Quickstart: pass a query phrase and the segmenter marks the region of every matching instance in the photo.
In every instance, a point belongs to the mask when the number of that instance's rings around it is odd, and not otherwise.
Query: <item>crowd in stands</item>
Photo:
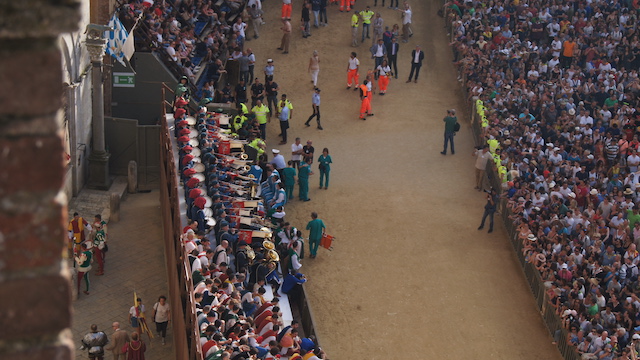
[[[188,0],[176,1],[130,0],[127,4],[120,7],[120,19],[129,30],[141,14],[141,23],[135,31],[137,50],[155,50],[166,56],[167,60],[178,66],[183,75],[189,79],[190,86],[194,89],[192,96],[198,101],[209,96],[207,101],[212,101],[215,94],[202,92],[204,87],[218,86],[217,82],[225,71],[224,67],[229,55],[236,51],[244,52],[244,45],[247,41],[245,30],[249,31],[243,19],[249,18],[248,7],[255,5],[261,9],[261,0]],[[252,22],[260,23],[262,19],[256,19]],[[236,24],[240,18],[240,27]]]
[[[445,3],[444,13],[451,28],[454,61],[469,96],[482,116],[482,136],[491,147],[497,167],[502,169],[504,192],[510,217],[516,226],[526,260],[537,268],[545,282],[549,302],[556,310],[568,332],[568,340],[585,359],[631,359],[640,349],[640,283],[638,279],[640,232],[640,157],[638,153],[640,125],[640,83],[638,72],[640,65],[639,0],[551,1],[547,0],[481,1],[453,1]]]
[[[260,156],[254,162],[236,149],[250,146],[238,140],[225,140],[232,130],[225,114],[210,112],[202,106],[194,116],[188,116],[187,101],[178,97],[174,114],[176,143],[178,147],[178,160],[189,223],[183,230],[181,241],[188,260],[193,281],[198,325],[201,332],[200,342],[206,359],[323,359],[325,354],[313,338],[305,338],[298,330],[299,323],[291,316],[288,299],[297,303],[306,278],[300,271],[304,240],[301,232],[286,221],[283,206],[287,199],[280,182],[277,190],[271,186],[277,182],[277,171]],[[281,299],[287,297],[287,309],[281,307]]]

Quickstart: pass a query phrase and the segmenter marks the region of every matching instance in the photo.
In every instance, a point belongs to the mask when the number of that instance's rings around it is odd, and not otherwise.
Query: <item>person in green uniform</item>
[[[91,265],[93,256],[92,252],[88,247],[88,242],[83,242],[81,246],[81,251],[75,258],[76,263],[78,267],[77,278],[77,290],[79,294],[82,280],[84,279],[86,287],[84,294],[89,295],[89,288],[90,284],[88,274],[92,267]]]
[[[305,161],[300,164],[298,171],[299,196],[299,199],[303,201],[311,201],[308,196],[309,182],[309,176],[313,174],[311,170],[309,161],[306,158]]]
[[[293,199],[293,191],[295,183],[296,170],[293,166],[293,160],[288,161],[288,166],[281,171],[282,181],[284,182],[286,195],[289,200]]]
[[[332,159],[329,153],[328,148],[324,148],[322,154],[318,159],[320,174],[320,184],[319,188],[322,189],[323,185],[323,179],[324,181],[324,188],[327,189],[329,184],[330,164],[332,163]]]
[[[326,231],[326,227],[324,223],[321,219],[318,219],[318,215],[316,212],[312,212],[311,215],[312,220],[307,223],[306,229],[310,231],[309,237],[310,247],[310,257],[315,259],[317,252],[322,236]]]
[[[448,143],[450,142],[451,154],[455,154],[454,142],[455,128],[457,122],[457,118],[455,115],[456,112],[455,109],[447,110],[447,116],[443,120],[445,124],[444,139],[444,149],[441,153],[442,155],[446,155]]]

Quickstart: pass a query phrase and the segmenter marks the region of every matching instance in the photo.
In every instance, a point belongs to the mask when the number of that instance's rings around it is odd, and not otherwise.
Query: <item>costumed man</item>
[[[305,161],[301,163],[298,170],[299,174],[298,173],[299,195],[299,199],[303,201],[308,201],[312,200],[308,197],[309,181],[309,176],[313,173],[310,167],[310,163],[305,158]]]
[[[107,249],[106,240],[106,232],[102,223],[103,222],[99,222],[94,225],[95,232],[93,242],[93,246],[94,254],[98,263],[99,268],[95,275],[99,276],[104,275],[104,269],[105,257]]]
[[[89,296],[89,288],[90,284],[88,274],[92,267],[91,265],[93,256],[92,252],[89,247],[90,242],[83,242],[81,246],[82,251],[75,257],[75,261],[78,267],[77,278],[77,291],[79,294],[82,280],[86,281],[85,282],[86,290],[82,292]]]
[[[75,252],[80,252],[80,244],[85,241],[85,229],[91,232],[91,225],[76,212],[73,215],[73,219],[69,222],[68,229],[69,246],[69,250]]]
[[[371,94],[367,85],[369,80],[364,80],[363,84],[359,86],[360,92],[361,105],[360,112],[360,120],[366,120],[366,116],[373,116],[370,101],[370,94]]]
[[[180,98],[181,97],[188,101],[190,99],[191,95],[188,83],[189,81],[187,76],[182,76],[178,84],[177,85],[174,93],[175,93],[176,98]]]

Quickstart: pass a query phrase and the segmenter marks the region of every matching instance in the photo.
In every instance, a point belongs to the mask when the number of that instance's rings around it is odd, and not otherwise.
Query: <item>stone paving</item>
[[[93,221],[93,217],[97,214],[101,214],[103,219],[107,221],[110,217],[110,194],[115,192],[123,196],[126,194],[127,182],[127,178],[123,176],[119,176],[114,179],[109,191],[87,189],[85,188],[81,190],[77,197],[69,199],[68,207],[69,219],[73,218],[73,213],[77,212],[90,223]]]
[[[130,333],[132,329],[128,321],[128,312],[133,303],[133,295],[134,289],[146,307],[147,318],[150,318],[153,305],[161,294],[168,295],[168,286],[166,272],[159,197],[158,189],[148,193],[129,194],[120,207],[120,222],[109,224],[108,233],[109,250],[106,257],[105,276],[95,276],[97,261],[93,265],[93,269],[90,273],[90,295],[86,295],[81,292],[73,304],[74,311],[72,329],[74,342],[76,346],[76,359],[88,359],[86,350],[78,350],[81,338],[89,329],[93,322],[110,337],[112,333],[111,323],[118,320],[122,328]],[[163,346],[158,336],[150,340],[147,336],[142,337],[147,344],[146,358],[156,360],[175,359],[172,335],[172,327],[170,322],[167,337],[167,344]],[[105,197],[91,192],[84,194],[82,191],[78,199],[89,199],[90,195],[95,197],[95,204],[83,204],[89,213],[77,210],[82,215],[92,220],[92,216],[101,212],[95,205]],[[155,325],[148,320],[149,328],[155,333]],[[104,359],[112,359],[112,355],[108,352]]]

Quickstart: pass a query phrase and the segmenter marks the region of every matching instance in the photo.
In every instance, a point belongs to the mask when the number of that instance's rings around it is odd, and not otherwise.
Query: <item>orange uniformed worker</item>
[[[69,250],[73,249],[76,253],[80,251],[80,244],[85,241],[85,228],[91,231],[91,225],[76,212],[73,215],[73,219],[69,222],[68,229],[69,246]]]
[[[368,88],[367,83],[368,85],[368,80],[365,80],[362,85],[359,86],[360,92],[361,103],[360,114],[360,120],[366,120],[366,116],[373,116],[371,105],[370,101],[371,93]]]
[[[283,19],[286,18],[291,18],[292,10],[292,4],[291,0],[282,0],[281,18]]]
[[[356,52],[351,52],[350,58],[348,62],[347,75],[347,89],[351,89],[352,83],[354,86],[354,91],[358,89],[359,77],[359,61],[356,56],[357,56]]]

